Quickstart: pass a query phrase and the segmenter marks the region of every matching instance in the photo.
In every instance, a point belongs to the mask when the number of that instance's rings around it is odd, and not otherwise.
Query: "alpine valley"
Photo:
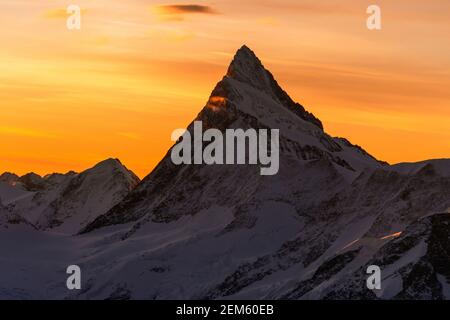
[[[279,129],[279,173],[271,176],[260,175],[260,165],[176,165],[171,162],[170,150],[153,171],[141,181],[117,159],[108,159],[81,173],[53,174],[43,177],[32,173],[21,177],[8,172],[0,176],[0,299],[450,299],[450,158],[391,165],[376,159],[360,147],[343,138],[332,137],[325,132],[321,121],[300,104],[293,101],[250,49],[244,46],[238,50],[223,79],[217,84],[203,109],[186,129],[193,134],[194,121],[202,121],[204,129]],[[66,267],[77,264],[82,269],[82,290],[69,291],[66,287]],[[376,264],[382,271],[382,289],[368,290],[366,268]]]

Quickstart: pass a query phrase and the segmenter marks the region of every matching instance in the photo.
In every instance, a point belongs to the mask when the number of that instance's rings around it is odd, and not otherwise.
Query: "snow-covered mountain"
[[[141,220],[133,230],[150,220],[167,222],[175,220],[184,215],[190,215],[216,204],[237,208],[240,204],[245,205],[264,188],[276,194],[278,185],[283,184],[302,172],[309,173],[305,166],[323,165],[325,175],[336,175],[336,179],[351,181],[364,169],[375,169],[384,165],[360,148],[341,138],[332,138],[323,131],[322,123],[299,104],[294,102],[279,86],[269,71],[264,68],[259,60],[250,49],[244,46],[237,53],[229,68],[226,76],[217,85],[205,106],[194,121],[202,121],[204,129],[215,128],[222,130],[229,128],[255,129],[272,128],[280,129],[280,172],[276,178],[260,177],[256,172],[257,166],[242,165],[236,166],[178,166],[173,164],[168,154],[157,167],[123,202],[89,226],[85,231],[112,224]],[[192,132],[192,122],[187,129]],[[292,192],[296,191],[300,187],[294,187]]]
[[[73,224],[84,227],[78,236],[58,236],[53,233],[33,231],[31,239],[42,238],[18,252],[7,252],[2,260],[6,269],[15,274],[14,291],[7,291],[13,282],[0,276],[0,297],[17,298],[139,299],[198,298],[305,299],[450,298],[450,275],[444,269],[449,268],[447,211],[450,206],[450,159],[434,160],[412,164],[388,165],[345,139],[332,137],[325,132],[321,121],[289,97],[250,49],[244,46],[236,54],[225,76],[216,86],[206,104],[194,121],[201,120],[204,128],[280,129],[280,169],[277,175],[261,177],[258,165],[173,165],[169,152],[146,178],[116,201],[107,196],[99,200],[110,180],[110,170],[92,169],[96,178],[87,178],[90,174],[53,178],[59,181],[49,192],[33,191],[32,210],[27,207],[29,199],[14,202],[15,210],[39,227],[59,231]],[[77,263],[83,270],[83,289],[75,294],[64,289],[64,266]],[[374,292],[366,288],[366,266],[377,263],[382,269],[382,290]],[[0,233],[0,251],[24,234],[10,229]],[[20,272],[34,272],[39,275],[32,284],[20,280]],[[33,257],[32,262],[18,258],[18,254]],[[49,256],[59,258],[42,268]],[[104,203],[94,215],[89,208],[99,208],[98,203]],[[46,203],[37,210],[35,203]],[[193,122],[186,128],[193,132]]]
[[[10,212],[21,217],[39,229],[51,229],[57,232],[72,234],[76,233],[100,215],[106,212],[112,207],[119,202],[138,184],[139,180],[136,175],[123,166],[118,159],[109,159],[99,163],[92,168],[80,173],[70,172],[66,174],[52,174],[44,177],[31,173],[16,179],[13,185],[0,182],[0,198]]]

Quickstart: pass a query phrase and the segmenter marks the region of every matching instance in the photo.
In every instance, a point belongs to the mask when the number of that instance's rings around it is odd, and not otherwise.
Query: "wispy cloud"
[[[50,9],[46,11],[43,13],[43,17],[47,19],[67,19],[70,15],[67,11],[66,9],[61,8],[57,8],[55,9]],[[87,10],[86,9],[82,9],[81,12],[83,15],[85,14]]]
[[[163,12],[169,14],[184,14],[193,13],[212,14],[216,14],[217,12],[209,6],[192,4],[187,4],[189,5],[164,5],[157,7]]]
[[[155,7],[155,11],[160,18],[164,20],[175,21],[180,21],[184,20],[184,15],[195,14],[203,14],[208,15],[219,14],[216,10],[209,6],[196,4],[183,4],[185,5],[177,4],[170,5],[160,5]]]
[[[46,132],[32,129],[19,127],[9,126],[0,126],[0,135],[17,136],[23,137],[38,138],[44,138],[53,139],[58,138],[58,136],[51,133]]]
[[[68,15],[65,9],[49,9],[43,13],[43,17],[49,19],[62,19],[67,18]]]

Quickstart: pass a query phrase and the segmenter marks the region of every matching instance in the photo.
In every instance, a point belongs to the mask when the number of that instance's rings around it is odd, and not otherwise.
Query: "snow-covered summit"
[[[271,88],[271,84],[270,80],[267,76],[267,72],[258,57],[248,47],[244,45],[236,53],[231,63],[228,68],[226,76],[253,86],[258,89],[262,90],[266,90]]]
[[[322,122],[311,113],[305,110],[305,108],[300,104],[293,101],[290,97],[280,86],[275,79],[271,72],[264,67],[261,61],[251,49],[244,45],[236,53],[229,67],[224,79],[225,83],[227,79],[232,79],[246,85],[250,86],[259,91],[266,94],[279,103],[279,105],[289,110],[304,120],[309,122],[321,129],[323,129]]]

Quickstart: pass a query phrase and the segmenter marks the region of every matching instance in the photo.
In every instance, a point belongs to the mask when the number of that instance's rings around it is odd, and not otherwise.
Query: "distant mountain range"
[[[253,129],[275,128],[280,130],[280,170],[276,176],[260,176],[258,165],[174,165],[168,153],[151,173],[141,181],[118,160],[108,159],[81,173],[55,174],[43,177],[31,173],[22,177],[7,173],[0,176],[0,248],[4,272],[0,276],[0,298],[17,299],[43,298],[48,299],[217,299],[224,298],[249,299],[450,299],[450,158],[392,165],[377,160],[363,149],[342,138],[332,137],[325,132],[321,121],[300,104],[293,101],[250,49],[244,45],[237,52],[225,76],[216,86],[206,104],[194,121],[202,121],[204,129],[215,128],[223,131],[230,128]],[[65,287],[65,266],[79,264],[83,271],[83,289],[78,292],[69,292]],[[366,267],[377,264],[382,270],[382,289],[373,291],[366,287]],[[194,130],[192,122],[186,130]]]
[[[66,174],[53,174],[42,177],[34,173],[30,173],[21,177],[10,173],[5,173],[0,176],[0,201],[10,212],[39,229],[74,234],[78,232],[89,223],[121,201],[140,181],[138,177],[124,166],[116,159],[108,159],[81,173],[70,172]]]

